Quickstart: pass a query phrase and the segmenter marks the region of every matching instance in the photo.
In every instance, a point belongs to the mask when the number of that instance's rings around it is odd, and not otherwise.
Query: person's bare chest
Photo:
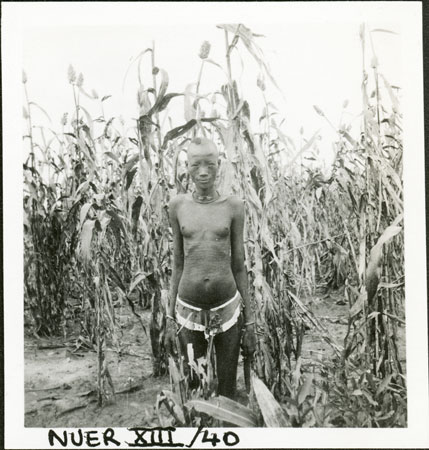
[[[185,240],[222,240],[228,238],[230,234],[232,216],[229,206],[224,202],[220,203],[200,204],[193,202],[188,202],[179,209],[178,219],[181,232]]]

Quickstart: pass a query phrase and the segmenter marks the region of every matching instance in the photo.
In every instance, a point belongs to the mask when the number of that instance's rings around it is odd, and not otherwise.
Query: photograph
[[[421,2],[367,2],[360,10],[346,2],[269,2],[262,4],[231,2],[227,13],[221,3],[95,2],[91,5],[80,2],[11,2],[2,17],[3,82],[12,89],[3,99],[5,143],[3,147],[5,185],[5,261],[12,251],[11,267],[5,270],[5,427],[7,448],[88,448],[105,443],[103,448],[163,446],[286,448],[307,446],[429,446],[428,356],[425,240],[424,209],[424,167]]]

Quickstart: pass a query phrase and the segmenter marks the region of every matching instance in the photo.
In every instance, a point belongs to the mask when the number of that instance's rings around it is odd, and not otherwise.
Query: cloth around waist
[[[226,331],[236,323],[241,310],[241,297],[238,291],[231,299],[220,305],[209,309],[205,309],[194,306],[187,303],[178,296],[176,303],[176,317],[179,325],[188,329],[196,331],[203,331],[207,334],[215,334]]]

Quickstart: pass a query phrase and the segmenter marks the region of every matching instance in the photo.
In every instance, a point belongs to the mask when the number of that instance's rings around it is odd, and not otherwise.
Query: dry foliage
[[[314,110],[337,130],[336,157],[328,176],[318,168],[318,134],[303,139],[299,147],[283,132],[276,107],[265,98],[265,81],[276,84],[258,42],[259,37],[243,25],[218,25],[225,38],[226,59],[224,64],[210,59],[210,44],[204,41],[200,53],[200,69],[197,83],[188,85],[183,93],[168,92],[168,74],[155,64],[155,47],[145,49],[136,60],[140,85],[137,97],[140,116],[133,129],[125,129],[119,118],[104,116],[103,105],[109,98],[85,91],[83,78],[70,66],[68,76],[76,107],[69,119],[66,113],[59,131],[33,125],[32,110],[41,107],[27,98],[27,75],[22,78],[27,100],[24,108],[29,154],[24,164],[25,302],[36,335],[65,334],[67,318],[76,317],[81,321],[78,345],[97,349],[99,359],[98,386],[100,404],[115,394],[104,355],[106,344],[120,346],[121,332],[115,317],[115,306],[128,304],[145,330],[138,311],[151,307],[150,331],[155,376],[170,370],[176,392],[161,392],[156,406],[166,405],[177,424],[189,423],[189,410],[204,411],[217,419],[241,425],[251,423],[270,425],[281,419],[281,426],[406,426],[405,377],[397,353],[397,326],[403,322],[404,279],[403,256],[402,132],[398,88],[391,86],[379,71],[376,55],[372,55],[369,70],[366,59],[368,31],[361,27],[363,61],[361,135],[351,136],[351,126],[343,121],[336,128],[317,105]],[[250,289],[257,318],[258,347],[253,366],[253,412],[223,400],[190,398],[179,387],[184,384],[183,372],[166,359],[163,341],[171,252],[167,205],[171,196],[191,188],[180,155],[187,141],[197,134],[210,137],[218,143],[223,158],[218,188],[225,193],[235,193],[245,199],[247,215],[245,231],[246,255]],[[341,289],[349,304],[348,330],[343,345],[337,344],[303,300],[320,290]],[[231,70],[231,57],[240,51],[250,53],[262,72],[256,83],[266,103],[257,133],[251,130],[250,109]],[[315,331],[331,346],[334,358],[313,373],[303,367],[300,356],[306,327]],[[215,92],[203,95],[199,91],[206,64],[213,64],[225,72],[225,83]],[[181,101],[184,105],[184,123],[176,127],[168,127],[168,104]],[[151,87],[146,87],[141,83],[140,65],[144,62],[152,65]],[[84,101],[98,103],[101,114],[93,119],[84,106]],[[230,411],[229,420],[218,411],[222,409]],[[232,419],[231,412],[236,410],[239,418]]]

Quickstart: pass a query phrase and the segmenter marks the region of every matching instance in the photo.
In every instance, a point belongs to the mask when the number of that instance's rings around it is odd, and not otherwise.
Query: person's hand
[[[256,325],[252,324],[244,327],[244,331],[242,343],[243,355],[246,357],[252,357],[256,349],[256,343],[255,326]]]
[[[177,352],[176,349],[176,341],[177,325],[175,321],[168,317],[167,320],[166,328],[165,341],[165,345],[167,353],[172,356],[175,356]]]

